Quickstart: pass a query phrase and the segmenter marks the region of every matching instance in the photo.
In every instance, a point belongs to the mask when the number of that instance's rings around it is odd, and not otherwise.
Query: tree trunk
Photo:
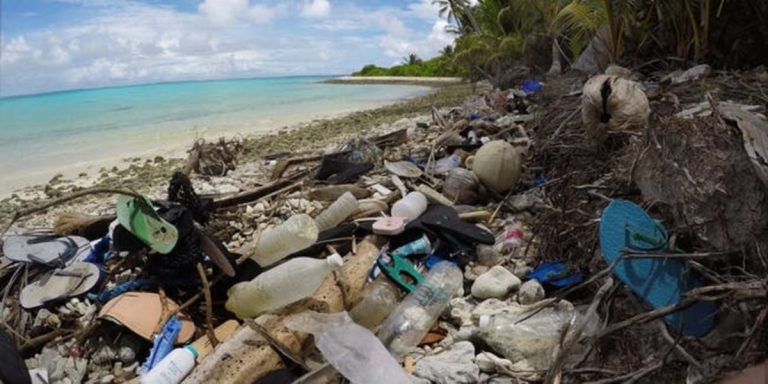
[[[555,76],[561,74],[562,70],[562,65],[560,51],[556,37],[552,37],[552,42],[551,50],[552,56],[552,61],[551,66],[548,72],[549,75]]]

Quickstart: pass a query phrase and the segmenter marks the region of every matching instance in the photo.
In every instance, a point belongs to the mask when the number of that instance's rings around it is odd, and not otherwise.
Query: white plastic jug
[[[315,243],[319,233],[316,222],[309,215],[303,214],[299,214],[291,217],[280,225],[276,227],[270,228],[264,231],[257,241],[253,255],[250,257],[261,266],[265,267],[273,264],[287,256],[307,248]]]

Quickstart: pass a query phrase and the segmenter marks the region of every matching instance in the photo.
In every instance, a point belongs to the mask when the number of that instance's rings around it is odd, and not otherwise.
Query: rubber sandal
[[[487,231],[475,225],[463,221],[459,218],[457,212],[452,208],[444,205],[434,204],[428,207],[424,214],[413,225],[422,225],[438,235],[450,241],[454,241],[454,238],[466,243],[473,244],[479,243],[489,245],[495,244],[495,239],[493,235]]]
[[[152,205],[151,201],[145,196],[139,198],[123,195],[119,195],[117,203],[117,217],[120,224],[122,226],[148,246],[159,253],[163,254],[167,254],[172,251],[175,246],[178,239],[178,233],[176,228],[158,215]]]
[[[63,269],[57,269],[45,278],[32,283],[24,287],[21,292],[19,298],[21,306],[27,309],[33,309],[62,300],[88,293],[98,282],[100,278],[100,272],[98,268],[95,264],[78,262],[70,265]]]
[[[3,245],[3,253],[9,260],[27,263],[34,263],[52,266],[59,266],[63,267],[67,262],[80,256],[87,255],[90,251],[90,242],[85,238],[78,236],[72,236],[60,237],[56,235],[13,235],[6,238]]]
[[[611,201],[602,214],[599,230],[600,245],[602,256],[610,266],[628,250],[648,252],[658,251],[665,252],[667,245],[667,234],[664,228],[650,217],[642,208],[629,201],[616,199]],[[639,259],[619,260],[613,271],[615,275],[655,309],[681,303],[684,294],[690,289],[699,286],[699,282],[695,275],[688,269],[686,263],[673,259]],[[712,302],[701,301],[684,310],[667,315],[665,319],[670,326],[688,336],[701,337],[713,327],[716,307]]]
[[[160,330],[158,324],[162,322],[161,318],[163,310],[160,297],[157,293],[141,292],[129,292],[116,297],[103,306],[98,317],[109,320],[124,326],[148,341],[152,342],[155,330]],[[174,344],[183,344],[192,339],[196,326],[188,319],[178,315],[182,325],[181,330]],[[178,309],[178,304],[166,297],[167,311],[172,312]]]

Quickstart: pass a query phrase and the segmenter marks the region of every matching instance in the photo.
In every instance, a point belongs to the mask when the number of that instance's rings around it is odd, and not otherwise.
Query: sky
[[[403,57],[414,52],[422,58],[434,57],[446,45],[452,44],[454,36],[444,30],[448,22],[438,17],[438,9],[427,0],[43,0],[0,0],[0,97],[64,90],[172,81],[218,79],[264,76],[348,74],[370,63],[386,67],[401,62]]]

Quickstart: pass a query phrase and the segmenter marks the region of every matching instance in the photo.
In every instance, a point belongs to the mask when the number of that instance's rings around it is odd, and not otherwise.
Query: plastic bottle
[[[294,258],[274,268],[262,273],[251,281],[238,283],[228,290],[228,299],[225,306],[230,311],[234,313],[240,318],[250,318],[262,313],[272,311],[310,296],[315,292],[329,273],[343,265],[342,257],[336,253],[323,260],[305,257]]]
[[[403,300],[382,325],[379,336],[386,347],[397,357],[401,357],[416,347],[448,305],[449,300],[462,289],[463,277],[461,270],[454,264],[449,262],[439,262],[427,274],[422,282]]]
[[[392,216],[403,217],[411,221],[416,219],[426,210],[428,202],[426,197],[420,192],[410,192],[403,198],[394,203],[391,210]]]
[[[185,346],[185,347],[174,349],[157,364],[145,375],[140,378],[140,384],[178,384],[191,372],[195,365],[195,360],[197,356],[197,352],[192,346]]]
[[[452,154],[435,162],[434,170],[435,174],[440,175],[444,174],[460,166],[463,160],[460,156],[456,154]]]
[[[345,192],[335,201],[315,218],[316,223],[319,231],[322,231],[333,228],[343,221],[357,210],[358,206],[358,201],[351,192]]]
[[[495,247],[497,251],[503,254],[510,254],[514,257],[522,245],[524,234],[522,227],[519,223],[512,221],[504,226],[504,231],[497,235],[495,239],[496,240]]]
[[[372,333],[368,330],[353,322],[349,315],[345,312],[326,314],[309,311],[288,318],[285,323],[288,328],[299,331],[313,334],[316,345],[327,361],[352,383],[379,384],[408,384],[412,382],[403,368]]]
[[[368,329],[373,329],[379,325],[392,313],[399,302],[400,298],[400,290],[384,276],[381,276],[372,283],[367,286],[362,294],[363,298],[350,310],[349,314],[356,323]]]
[[[289,255],[307,248],[312,245],[317,241],[319,231],[315,222],[311,217],[305,214],[299,214],[293,216],[277,227],[270,228],[264,231],[258,240],[251,258],[261,266],[266,267],[273,264]]]

